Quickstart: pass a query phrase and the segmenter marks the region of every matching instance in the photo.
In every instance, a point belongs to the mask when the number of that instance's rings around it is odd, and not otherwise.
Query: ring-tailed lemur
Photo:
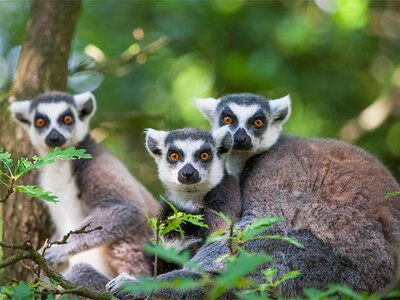
[[[182,241],[178,232],[170,232],[164,236],[163,244],[165,248],[174,247],[179,251],[189,248],[193,254],[202,246],[210,233],[219,230],[228,229],[228,225],[212,211],[219,211],[231,217],[240,217],[241,207],[239,187],[237,181],[224,171],[224,159],[226,155],[232,148],[232,135],[225,127],[213,132],[189,128],[167,132],[149,129],[147,132],[146,141],[147,148],[156,161],[158,166],[159,177],[167,190],[166,199],[175,205],[178,210],[193,214],[204,214],[204,223],[210,226],[208,230],[202,227],[188,225],[182,227],[185,233],[185,237]],[[201,288],[198,295],[196,291],[192,296],[190,292],[182,295],[178,291],[166,290],[156,290],[154,296],[173,299],[199,299],[199,295],[204,292]],[[108,284],[108,289],[118,297],[123,297],[123,293],[120,289],[122,283],[128,281],[135,282],[135,279],[126,274],[122,274]],[[184,269],[163,274],[158,278],[168,280],[176,278],[183,278],[189,276],[201,276],[198,273]],[[162,213],[161,217],[165,219],[173,213],[172,209],[168,206]],[[163,265],[162,273],[173,268]],[[134,297],[134,294],[129,294],[127,298]]]
[[[159,177],[167,191],[165,199],[170,202],[180,211],[190,214],[204,214],[204,222],[209,228],[201,227],[188,223],[181,226],[186,238],[182,239],[179,232],[171,231],[162,237],[163,246],[167,248],[174,247],[179,252],[189,249],[193,255],[205,241],[210,232],[227,229],[227,224],[212,211],[221,212],[231,217],[239,217],[241,210],[240,195],[238,182],[231,176],[226,173],[224,167],[226,154],[231,150],[233,144],[231,132],[225,128],[216,131],[212,134],[208,131],[187,128],[168,132],[148,129],[146,137],[146,145],[149,152],[154,158],[158,166]],[[173,213],[172,207],[164,203],[160,212],[160,220],[167,220]],[[164,273],[175,266],[162,264],[159,272]]]
[[[285,221],[277,224],[278,233],[292,235],[307,245],[305,250],[287,248],[279,252],[269,241],[259,241],[255,248],[259,251],[265,251],[277,259],[275,264],[280,274],[298,268],[302,275],[279,286],[284,296],[290,296],[300,293],[303,287],[325,288],[328,283],[346,284],[356,290],[379,291],[394,278],[394,260],[392,256],[392,248],[400,245],[400,196],[385,198],[386,193],[400,190],[398,183],[386,168],[375,158],[359,148],[339,141],[331,140],[299,138],[294,136],[280,135],[282,127],[290,115],[290,100],[289,96],[276,100],[268,100],[261,96],[250,94],[235,94],[216,99],[196,99],[196,105],[210,121],[214,130],[224,127],[229,128],[234,136],[234,150],[228,155],[227,164],[228,170],[240,179],[243,207],[243,220],[261,215],[272,215],[282,217]]]
[[[58,204],[49,203],[47,206],[57,231],[51,240],[58,239],[70,231],[78,229],[90,223],[89,229],[103,226],[103,230],[97,230],[87,234],[71,235],[66,245],[55,245],[45,252],[45,258],[53,264],[69,262],[69,267],[64,272],[71,281],[94,288],[103,289],[108,277],[112,278],[123,271],[133,275],[151,275],[151,259],[143,252],[142,245],[153,235],[147,225],[142,209],[149,211],[150,215],[155,216],[159,206],[148,191],[131,175],[124,165],[109,152],[90,137],[89,122],[96,109],[95,97],[90,93],[75,95],[57,92],[51,92],[39,96],[31,101],[21,101],[12,103],[10,108],[13,118],[27,130],[31,141],[40,156],[57,147],[66,148],[71,146],[86,149],[94,158],[69,161],[60,161],[42,168],[39,173],[39,185],[59,197]]]

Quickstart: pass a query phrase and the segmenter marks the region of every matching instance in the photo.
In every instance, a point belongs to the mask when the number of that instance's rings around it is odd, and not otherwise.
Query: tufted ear
[[[205,117],[211,122],[214,122],[214,120],[216,116],[216,109],[218,104],[218,100],[213,98],[194,98],[193,101],[194,101],[194,105],[203,115]]]
[[[81,120],[88,120],[94,115],[97,106],[95,97],[92,93],[88,92],[84,92],[86,93],[78,94],[73,96],[74,102],[77,108],[78,113]]]
[[[232,149],[233,145],[233,138],[228,126],[224,126],[212,132],[212,134],[215,140],[217,149],[217,154],[220,155],[228,152]]]
[[[283,125],[288,119],[290,115],[291,111],[291,102],[290,95],[274,100],[270,100],[269,103],[271,110],[272,125]]]
[[[31,113],[30,110],[31,101],[30,100],[27,100],[23,101],[17,101],[12,103],[8,108],[12,115],[12,118],[21,125],[26,128],[28,128],[29,127],[31,123],[30,118]]]
[[[162,153],[162,150],[164,146],[164,142],[167,135],[167,131],[159,131],[152,129],[149,128],[145,130],[146,136],[146,147],[148,151],[155,159],[158,162],[161,157]]]

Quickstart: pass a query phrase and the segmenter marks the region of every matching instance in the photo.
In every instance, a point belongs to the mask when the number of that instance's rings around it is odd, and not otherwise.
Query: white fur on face
[[[170,193],[172,202],[181,208],[188,209],[195,209],[197,205],[201,204],[204,197],[211,189],[220,183],[224,174],[224,168],[223,163],[217,156],[217,150],[214,146],[212,150],[212,162],[205,168],[199,161],[195,161],[194,156],[196,151],[203,147],[205,141],[197,140],[176,140],[173,144],[184,152],[184,160],[171,165],[167,160],[167,147],[163,146],[162,151],[162,157],[158,162],[159,178]],[[183,184],[178,181],[178,174],[182,167],[189,163],[199,172],[200,180],[198,183],[192,184]]]
[[[44,130],[38,130],[34,125],[35,112],[32,112],[30,118],[31,124],[28,130],[29,135],[32,143],[41,154],[52,150],[46,145],[45,140],[50,131],[54,129],[61,133],[67,141],[61,148],[67,148],[75,145],[81,141],[89,132],[89,117],[83,121],[78,118],[78,114],[75,107],[65,102],[57,102],[55,103],[42,103],[38,105],[36,111],[46,116],[49,120],[49,124]],[[72,110],[75,123],[69,127],[73,130],[68,131],[65,126],[61,126],[58,123],[58,118],[68,109]]]

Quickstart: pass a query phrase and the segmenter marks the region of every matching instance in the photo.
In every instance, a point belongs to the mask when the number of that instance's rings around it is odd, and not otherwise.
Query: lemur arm
[[[102,227],[102,229],[83,234],[71,235],[65,245],[55,245],[46,251],[45,258],[52,264],[66,261],[70,256],[85,250],[95,247],[108,244],[125,236],[135,229],[137,225],[142,223],[146,220],[144,214],[137,208],[122,204],[115,204],[108,207],[95,208],[92,212],[78,227],[72,230],[77,230],[90,223],[86,230],[90,230],[100,226]]]

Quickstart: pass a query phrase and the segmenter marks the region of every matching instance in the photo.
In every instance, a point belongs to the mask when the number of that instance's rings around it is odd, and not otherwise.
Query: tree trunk
[[[81,4],[81,0],[67,1],[33,0],[29,18],[16,72],[8,101],[0,101],[0,147],[12,153],[12,158],[31,157],[34,153],[27,134],[12,121],[6,107],[13,101],[31,99],[42,93],[54,90],[65,91],[68,74],[68,61],[73,33],[78,17]],[[40,247],[46,238],[50,237],[53,229],[47,213],[42,204],[36,199],[31,199],[19,193],[14,193],[3,208],[4,232],[4,240],[8,242],[20,242],[30,239],[36,248]],[[6,269],[4,278],[10,277],[25,281],[31,275],[29,271],[19,264]],[[25,177],[23,184],[34,184],[37,173]],[[11,251],[4,249],[4,257],[9,256]]]

